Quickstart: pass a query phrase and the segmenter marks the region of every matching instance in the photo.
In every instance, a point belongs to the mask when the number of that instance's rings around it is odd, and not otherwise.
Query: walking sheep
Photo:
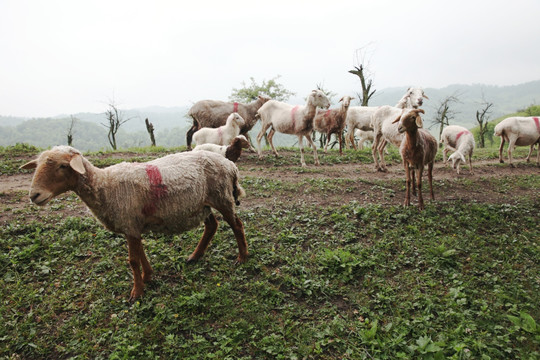
[[[88,207],[97,219],[110,231],[125,235],[128,243],[129,261],[134,276],[134,284],[130,297],[131,301],[144,293],[144,283],[150,281],[153,271],[144,252],[140,234],[150,231],[168,234],[177,234],[194,228],[204,221],[204,232],[196,248],[188,258],[188,262],[196,261],[202,257],[217,229],[218,223],[210,208],[217,209],[231,227],[236,238],[239,251],[237,262],[245,262],[248,254],[243,225],[235,212],[235,205],[245,193],[238,181],[238,169],[232,162],[217,154],[209,152],[188,152],[173,154],[145,163],[122,163],[102,169],[96,168],[77,150],[68,146],[58,146],[40,154],[38,158],[25,164],[21,168],[35,170],[29,194],[31,200],[35,205],[43,206],[56,196],[67,191],[74,191]]]
[[[228,117],[231,113],[236,112],[245,120],[245,124],[241,128],[240,134],[244,135],[249,138],[248,132],[251,130],[258,120],[255,116],[259,108],[271,98],[259,95],[256,100],[248,104],[233,102],[227,102],[212,100],[202,100],[195,103],[187,113],[193,120],[193,124],[186,134],[187,146],[188,150],[191,150],[192,137],[195,132],[203,127],[216,128],[225,124]]]
[[[423,123],[420,114],[425,112],[421,109],[416,109],[412,110],[406,110],[395,119],[393,123],[397,124],[399,133],[406,134],[400,146],[400,150],[406,174],[406,195],[404,205],[409,207],[410,203],[410,198],[411,182],[414,186],[415,172],[418,191],[419,210],[424,209],[424,205],[422,193],[422,175],[424,170],[424,166],[428,165],[428,178],[430,189],[431,199],[434,200],[434,194],[432,184],[432,172],[438,145],[436,140],[427,130],[422,129]]]
[[[452,150],[453,152],[448,159],[452,161],[452,167],[457,170],[457,174],[460,174],[460,166],[461,162],[466,163],[466,157],[468,158],[470,173],[473,174],[472,163],[472,154],[475,147],[475,142],[473,134],[470,131],[463,127],[455,125],[450,125],[445,127],[441,135],[441,141],[444,145],[443,154],[443,160],[446,165],[447,161],[447,153]]]
[[[313,120],[315,116],[317,107],[326,108],[330,107],[330,102],[324,93],[319,90],[313,90],[308,97],[306,106],[295,106],[273,100],[266,102],[258,111],[262,124],[262,128],[257,137],[259,159],[262,158],[261,140],[266,131],[270,128],[267,138],[276,157],[279,156],[273,144],[272,139],[276,131],[286,134],[292,134],[298,137],[299,144],[301,155],[301,163],[304,168],[306,165],[304,158],[303,137],[305,137],[313,149],[315,165],[319,165],[316,146],[311,138],[313,130]]]
[[[217,128],[210,128],[206,127],[199,130],[193,134],[193,139],[197,145],[206,144],[229,145],[234,138],[240,134],[241,128],[245,123],[243,118],[237,113],[231,113],[227,119],[226,124]]]
[[[326,154],[330,139],[332,134],[336,134],[339,142],[339,151],[342,156],[342,135],[348,111],[352,97],[350,96],[344,96],[339,100],[342,104],[341,108],[318,111],[317,112],[314,119],[314,129],[321,133],[325,133],[327,137],[324,151]]]
[[[540,117],[510,117],[503,120],[495,126],[494,134],[501,137],[501,142],[499,150],[499,159],[500,163],[504,163],[502,154],[505,141],[508,142],[508,153],[509,163],[513,168],[512,159],[512,153],[516,145],[519,146],[530,146],[529,154],[526,159],[528,163],[535,144],[540,144]],[[540,158],[540,146],[538,147],[536,164],[538,165]]]

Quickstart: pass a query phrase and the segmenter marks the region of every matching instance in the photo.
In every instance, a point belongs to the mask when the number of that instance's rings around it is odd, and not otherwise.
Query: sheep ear
[[[401,115],[400,115],[391,123],[396,123],[400,121],[401,117]]]
[[[27,169],[27,170],[31,169],[35,169],[37,166],[37,160],[33,160],[29,162],[21,166],[20,165],[20,169]]]
[[[426,95],[424,94],[426,93],[422,93],[422,97],[427,98],[425,99],[429,99],[430,98]]]
[[[339,101],[340,102],[342,102],[344,98],[343,96]]]
[[[75,154],[70,161],[70,165],[72,169],[81,174],[84,174],[86,171],[82,161],[82,156],[78,154]]]
[[[415,123],[416,121],[416,125],[418,128],[422,128],[423,126],[423,122],[420,116],[418,115],[417,115],[416,119]]]

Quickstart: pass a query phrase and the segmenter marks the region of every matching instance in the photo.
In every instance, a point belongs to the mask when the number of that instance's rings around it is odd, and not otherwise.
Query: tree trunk
[[[149,133],[151,141],[151,146],[155,147],[156,145],[154,133],[154,128],[153,124],[149,122],[148,118],[146,118],[145,121],[147,132]]]

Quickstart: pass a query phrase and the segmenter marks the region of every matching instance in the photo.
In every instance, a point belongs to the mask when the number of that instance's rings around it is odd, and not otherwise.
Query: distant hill
[[[68,143],[66,134],[71,115],[78,119],[75,129],[74,146],[82,150],[97,150],[109,148],[106,128],[101,125],[105,120],[104,113],[77,113],[79,114],[59,115],[53,118],[25,118],[6,116],[0,116],[0,146],[7,146],[25,142],[42,148]],[[472,128],[476,126],[475,114],[481,107],[482,98],[495,104],[490,119],[495,119],[503,115],[517,112],[531,105],[540,103],[540,80],[513,86],[467,85],[451,85],[441,89],[425,88],[425,92],[429,99],[424,102],[423,108],[426,112],[425,119],[428,125],[435,115],[438,107],[443,99],[450,95],[458,95],[462,102],[454,105],[454,109],[457,113],[456,118],[451,120],[450,123]],[[125,119],[131,119],[122,126],[117,136],[119,147],[148,146],[150,142],[144,123],[146,117],[155,127],[157,145],[165,146],[178,146],[185,145],[185,135],[191,124],[191,119],[186,116],[191,105],[177,107],[165,107],[155,106],[137,109],[121,110]],[[370,106],[395,105],[407,89],[407,86],[378,90],[370,102]],[[278,146],[289,146],[298,143],[295,136],[276,134],[273,142]],[[253,141],[260,128],[258,123],[250,133]],[[302,103],[301,99],[291,100],[291,103]]]

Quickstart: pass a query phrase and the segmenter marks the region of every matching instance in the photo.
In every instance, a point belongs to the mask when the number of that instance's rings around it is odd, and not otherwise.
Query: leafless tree
[[[358,98],[361,100],[361,106],[367,106],[370,99],[376,91],[375,89],[372,89],[373,83],[370,72],[368,68],[369,64],[369,60],[366,59],[368,51],[368,46],[357,49],[355,53],[357,66],[354,66],[354,70],[349,70],[349,72],[359,77],[361,83],[362,89],[362,93],[357,93]]]
[[[68,128],[67,137],[67,142],[69,146],[72,146],[73,141],[73,137],[75,133],[74,130],[74,126],[77,119],[72,115],[70,117],[71,119],[70,124]]]
[[[149,122],[148,118],[146,118],[145,121],[147,132],[149,133],[151,141],[151,146],[155,147],[156,145],[154,133],[154,128],[153,124]]]
[[[435,118],[431,120],[431,124],[430,128],[435,126],[439,126],[439,135],[438,139],[440,140],[444,126],[450,125],[449,122],[452,119],[459,113],[452,109],[452,106],[457,103],[461,103],[461,100],[458,98],[462,95],[458,92],[455,93],[446,97],[440,101]]]
[[[114,100],[110,100],[108,106],[110,107],[106,110],[105,115],[108,122],[106,123],[101,123],[104,127],[108,128],[108,139],[110,144],[115,151],[117,148],[116,135],[121,125],[132,119],[130,118],[124,119],[123,113],[119,110],[117,105]]]
[[[488,133],[488,124],[492,109],[494,104],[492,102],[488,102],[483,96],[483,100],[481,104],[482,108],[476,112],[476,120],[479,126],[478,138],[479,142],[479,147],[484,148],[485,146],[485,138]]]

